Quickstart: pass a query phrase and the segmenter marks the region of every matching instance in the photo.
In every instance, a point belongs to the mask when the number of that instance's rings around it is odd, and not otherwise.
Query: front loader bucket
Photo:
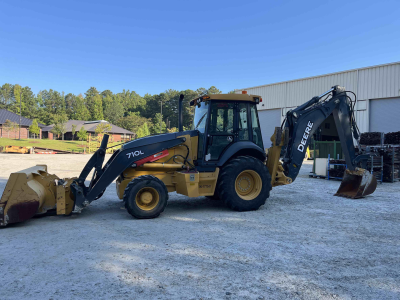
[[[339,196],[349,198],[357,199],[373,193],[376,189],[377,185],[377,181],[375,177],[368,171],[364,169],[360,168],[356,168],[356,170],[352,171],[346,169],[342,182],[335,196]]]
[[[48,211],[56,210],[57,214],[70,214],[73,209],[74,203],[69,191],[69,186],[73,179],[60,180],[56,175],[47,174],[47,165],[38,165],[33,167],[11,174],[7,183],[0,201],[0,226],[3,227],[9,224],[26,221],[36,215],[46,214]]]

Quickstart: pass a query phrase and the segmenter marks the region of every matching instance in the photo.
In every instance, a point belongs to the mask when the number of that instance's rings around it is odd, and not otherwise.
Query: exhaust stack
[[[183,123],[182,106],[182,102],[184,98],[184,96],[182,93],[179,98],[178,113],[178,131],[181,132],[183,131]]]

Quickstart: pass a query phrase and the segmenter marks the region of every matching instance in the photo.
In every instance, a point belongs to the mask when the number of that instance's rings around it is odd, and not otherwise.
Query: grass
[[[82,142],[80,141],[70,141],[72,140],[65,141],[59,140],[37,139],[12,139],[2,137],[4,138],[0,138],[0,146],[12,146],[35,147],[45,148],[66,151],[83,152],[86,145],[87,148],[87,143],[83,141],[83,147],[81,146]],[[115,145],[120,143],[109,143],[108,146]]]

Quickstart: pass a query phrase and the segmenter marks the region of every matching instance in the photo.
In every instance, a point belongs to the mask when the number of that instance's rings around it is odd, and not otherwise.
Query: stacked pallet
[[[381,132],[369,132],[361,134],[360,141],[361,145],[374,146],[378,146],[370,148],[377,152],[374,152],[379,155],[373,157],[373,166],[372,163],[372,158],[368,162],[367,169],[371,171],[371,169],[378,180],[382,180],[388,182],[398,181],[400,177],[400,147],[392,145],[400,145],[400,131],[396,132],[392,132],[385,134],[384,139],[384,146],[382,147],[380,146],[381,142]],[[382,162],[382,155],[383,157],[383,165]]]
[[[333,160],[335,159],[331,159],[330,162],[330,164],[335,164],[335,165],[331,167],[334,167],[329,169],[329,176],[332,177],[343,178],[346,167],[345,164],[346,164],[345,160],[339,159]]]
[[[384,137],[385,143],[385,144],[389,144],[398,145],[400,144],[400,131],[396,132],[392,132],[385,134],[385,139]]]
[[[369,160],[367,164],[367,168],[370,172],[372,169],[372,174],[375,176],[378,181],[381,181],[382,177],[382,157],[377,152],[376,155],[373,156],[373,160],[372,157]],[[372,164],[373,162],[373,166]]]
[[[377,145],[381,144],[381,133],[379,132],[364,132],[366,133],[362,133],[360,137],[360,143],[363,145]]]
[[[399,179],[400,167],[400,148],[398,147],[392,147],[394,148],[389,148],[385,151],[384,156],[383,180],[384,181],[389,182],[396,181]]]

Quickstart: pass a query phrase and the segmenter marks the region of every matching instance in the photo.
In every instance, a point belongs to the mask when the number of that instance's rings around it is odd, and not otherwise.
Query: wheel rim
[[[235,182],[235,188],[237,195],[241,198],[245,200],[252,200],[254,199],[260,194],[262,186],[262,182],[261,178],[258,173],[252,170],[245,170],[238,175]]]
[[[139,190],[139,191],[136,195],[136,203],[137,205],[140,209],[148,211],[153,209],[158,205],[160,197],[156,189],[150,187],[146,187]]]

